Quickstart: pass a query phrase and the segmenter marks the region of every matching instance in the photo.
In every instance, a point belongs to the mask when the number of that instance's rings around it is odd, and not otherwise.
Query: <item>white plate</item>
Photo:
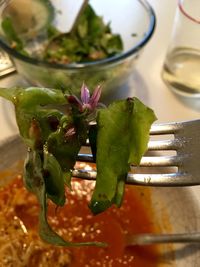
[[[197,197],[194,192],[194,187],[192,188],[152,188],[152,202],[154,207],[156,222],[162,230],[162,232],[173,232],[177,233],[186,232],[194,232],[200,230],[200,204]],[[160,266],[193,267],[200,267],[200,243],[195,245],[163,245],[164,261]],[[16,166],[17,161],[24,158],[26,149],[18,136],[14,136],[0,143],[0,172],[11,167]],[[0,179],[0,186],[6,182]]]

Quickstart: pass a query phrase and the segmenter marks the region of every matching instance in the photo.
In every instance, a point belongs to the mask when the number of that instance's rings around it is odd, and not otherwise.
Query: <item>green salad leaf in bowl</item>
[[[87,4],[78,17],[75,24],[70,32],[66,33],[59,32],[51,23],[52,13],[52,6],[42,1],[41,4],[47,13],[51,13],[46,18],[47,22],[39,25],[36,23],[28,26],[32,27],[37,26],[33,31],[37,31],[37,27],[41,30],[45,28],[47,31],[49,40],[44,48],[35,55],[40,59],[46,60],[51,63],[56,63],[65,64],[79,62],[85,62],[98,60],[112,56],[122,52],[123,50],[123,44],[119,34],[112,34],[109,23],[105,24],[102,17],[97,15],[91,5]],[[28,56],[31,57],[31,51],[25,49],[26,45],[26,39],[31,37],[30,30],[23,26],[18,23],[20,15],[20,6],[11,3],[4,12],[1,26],[5,35],[9,41],[10,45],[19,52]],[[34,17],[30,21],[35,21],[40,18]],[[38,0],[34,2],[37,6],[39,1]]]
[[[118,1],[112,0],[108,1],[104,0],[101,1],[89,0],[81,12],[78,12],[81,7],[77,8],[77,2],[73,2],[70,7],[70,1],[44,0],[30,0],[28,5],[26,0],[11,0],[1,7],[0,27],[0,45],[11,57],[18,71],[31,85],[44,86],[50,88],[58,88],[64,91],[69,91],[78,96],[79,92],[77,88],[81,87],[83,81],[87,81],[88,87],[93,88],[101,81],[104,83],[102,94],[103,98],[110,94],[114,94],[116,90],[126,83],[128,78],[131,73],[140,53],[150,39],[154,31],[155,25],[155,15],[153,10],[146,0],[132,0]],[[78,17],[73,24],[74,18]],[[72,13],[76,15],[71,16]]]

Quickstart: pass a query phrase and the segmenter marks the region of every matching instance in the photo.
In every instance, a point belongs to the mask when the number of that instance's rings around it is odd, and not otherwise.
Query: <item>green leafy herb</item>
[[[122,201],[124,188],[124,183],[131,163],[138,165],[142,157],[146,150],[149,136],[149,130],[151,125],[156,119],[152,110],[148,108],[136,98],[130,98],[125,101],[123,100],[113,103],[107,109],[99,110],[97,118],[97,124],[98,128],[97,133],[97,153],[96,157],[97,169],[98,170],[95,190],[91,202],[90,207],[95,214],[103,211],[109,207],[114,203],[118,206],[120,206]]]
[[[55,37],[50,42],[46,50],[46,54],[44,56],[45,59],[52,62],[66,63],[77,62],[81,62],[97,60],[112,56],[119,53],[123,51],[123,44],[120,35],[111,33],[110,24],[105,24],[102,17],[98,16],[90,5],[88,4],[80,15],[75,26],[72,31],[66,34],[55,35]]]
[[[6,17],[5,20],[4,18],[1,25],[4,32],[7,38],[9,43],[11,44],[12,48],[16,49],[16,50],[22,54],[27,55],[28,55],[26,51],[24,50],[24,46],[23,42],[18,35],[15,30],[13,26],[13,25],[12,21],[10,17]]]
[[[126,177],[131,163],[139,164],[141,158],[146,151],[149,134],[149,128],[156,118],[152,110],[147,107],[136,98],[130,98],[126,100],[121,100],[111,104],[108,108],[102,108],[98,103],[101,93],[101,87],[97,85],[91,98],[87,86],[83,84],[81,91],[81,100],[72,95],[66,95],[59,90],[33,87],[27,88],[0,89],[0,96],[10,100],[15,105],[16,118],[21,136],[28,147],[27,157],[24,166],[24,183],[27,189],[35,194],[40,205],[39,224],[39,232],[42,239],[50,243],[63,246],[75,246],[88,245],[105,246],[105,244],[96,242],[78,243],[71,243],[62,239],[59,235],[52,230],[47,220],[47,206],[48,198],[58,206],[63,206],[65,203],[65,186],[71,187],[71,175],[80,149],[89,137],[93,155],[97,165],[97,179],[94,192],[91,199],[90,208],[94,214],[104,211],[113,204],[120,206],[123,200],[124,189]],[[96,125],[90,126],[89,121],[96,119]],[[64,107],[64,111],[59,110],[60,106]],[[52,104],[56,104],[56,108],[52,108]]]
[[[46,215],[47,213],[46,192],[46,188],[45,186],[46,184],[44,180],[43,171],[42,161],[40,155],[35,151],[29,150],[28,153],[27,158],[25,162],[25,169],[24,176],[25,184],[29,190],[35,194],[37,198],[40,205],[39,222],[39,232],[42,239],[47,242],[55,245],[64,246],[105,246],[105,244],[103,243],[91,242],[75,243],[67,242],[51,229],[50,225],[48,224]]]
[[[40,30],[46,27],[46,31],[49,42],[46,49],[41,49],[41,52],[37,51],[36,53],[39,58],[55,63],[63,63],[65,64],[75,62],[82,62],[98,60],[115,55],[122,52],[123,48],[122,40],[119,34],[113,34],[109,23],[105,24],[102,17],[97,15],[91,5],[87,4],[84,9],[80,14],[72,30],[68,33],[60,33],[59,31],[52,23],[53,14],[52,7],[47,1],[39,5],[44,14],[43,14],[46,19],[46,23],[41,25],[35,18],[37,18],[37,14],[29,14],[33,17],[35,30],[32,34],[30,27],[23,31],[21,26],[26,27],[25,22],[21,23],[20,11],[18,10],[14,13],[8,10],[4,14],[2,22],[2,29],[10,45],[19,52],[25,55],[29,55],[27,51],[25,51],[26,43],[30,43],[31,39],[36,38],[36,29]],[[19,30],[15,24],[15,23],[21,25]],[[44,19],[40,21],[45,21]],[[20,20],[20,23],[17,21]],[[38,34],[39,37],[40,32]]]

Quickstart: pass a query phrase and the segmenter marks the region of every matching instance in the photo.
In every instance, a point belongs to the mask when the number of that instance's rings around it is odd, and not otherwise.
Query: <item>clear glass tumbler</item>
[[[165,83],[173,90],[177,93],[183,95],[191,97],[200,97],[200,0],[178,0],[178,4],[177,11],[175,16],[174,25],[173,29],[172,36],[168,49],[162,72],[162,77]]]

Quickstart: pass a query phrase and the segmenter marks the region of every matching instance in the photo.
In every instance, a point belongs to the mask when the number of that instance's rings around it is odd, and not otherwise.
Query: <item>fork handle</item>
[[[199,243],[200,241],[200,233],[198,232],[194,233],[190,233],[170,234],[143,234],[131,235],[127,236],[127,246],[142,245],[160,244],[173,243]]]

